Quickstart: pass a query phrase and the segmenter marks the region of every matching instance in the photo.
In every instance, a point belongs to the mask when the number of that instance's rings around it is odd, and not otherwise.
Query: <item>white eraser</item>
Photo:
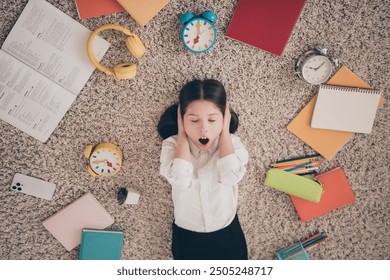
[[[128,193],[125,201],[123,202],[126,204],[137,204],[139,200],[140,194],[136,191],[132,189],[128,188]]]

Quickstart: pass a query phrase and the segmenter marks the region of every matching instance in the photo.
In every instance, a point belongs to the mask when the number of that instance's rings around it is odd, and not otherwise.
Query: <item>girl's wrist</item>
[[[178,139],[183,140],[187,140],[187,136],[185,132],[178,132]]]
[[[222,129],[220,136],[229,136],[230,138],[230,134],[229,129]]]

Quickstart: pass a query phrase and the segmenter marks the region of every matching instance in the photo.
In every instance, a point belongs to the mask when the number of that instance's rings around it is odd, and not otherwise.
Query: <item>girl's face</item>
[[[209,149],[210,147],[220,134],[222,130],[223,120],[223,116],[221,112],[217,106],[212,102],[204,100],[197,100],[190,103],[183,118],[183,123],[186,134],[199,149],[204,151]]]

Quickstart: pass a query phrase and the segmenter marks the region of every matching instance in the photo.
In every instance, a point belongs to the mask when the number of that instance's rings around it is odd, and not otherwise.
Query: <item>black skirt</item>
[[[217,231],[206,233],[194,232],[179,227],[173,222],[172,239],[172,248],[173,258],[176,260],[248,260],[247,251],[247,247],[245,237],[239,222],[237,214],[229,226]]]

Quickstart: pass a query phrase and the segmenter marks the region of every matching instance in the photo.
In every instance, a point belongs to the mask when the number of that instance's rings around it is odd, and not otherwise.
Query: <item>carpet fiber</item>
[[[128,27],[142,38],[147,49],[146,55],[137,61],[126,51],[123,34],[114,31],[101,33],[112,45],[101,62],[109,67],[128,60],[138,63],[138,72],[135,80],[118,80],[96,70],[45,145],[1,120],[0,122],[0,202],[0,259],[78,259],[79,246],[69,252],[41,225],[43,221],[86,193],[91,192],[116,221],[110,228],[126,231],[122,259],[171,259],[171,226],[173,215],[170,184],[159,175],[159,158],[162,141],[156,131],[157,122],[164,109],[177,100],[179,89],[189,80],[211,78],[219,80],[225,85],[232,108],[239,114],[240,124],[237,134],[246,146],[250,155],[247,172],[239,186],[239,217],[247,239],[249,259],[276,259],[276,250],[319,230],[326,231],[328,238],[309,252],[312,259],[390,259],[390,238],[389,107],[387,101],[378,111],[371,134],[355,134],[332,160],[321,163],[320,172],[325,171],[337,166],[343,167],[356,198],[354,203],[305,223],[301,222],[288,195],[263,185],[265,174],[271,163],[277,160],[316,153],[311,148],[287,130],[287,125],[316,93],[319,87],[312,87],[294,75],[294,65],[299,55],[319,43],[338,51],[341,62],[388,99],[389,85],[389,25],[390,1],[340,1],[307,1],[298,20],[282,55],[277,56],[224,36],[238,0],[188,1],[173,0],[144,27],[140,26],[125,12],[83,20],[79,19],[74,1],[48,0],[55,6],[91,30],[105,23],[116,23]],[[210,52],[198,55],[188,52],[181,42],[179,16],[186,11],[202,13],[206,8],[214,11],[218,18],[216,25],[218,36],[216,45]],[[83,150],[86,145],[99,143],[105,141],[116,143],[124,153],[123,167],[117,176],[109,178],[92,177],[86,172]],[[15,172],[40,177],[57,185],[53,199],[49,201],[13,192],[9,188]],[[27,2],[6,0],[0,2],[0,43],[3,43]],[[141,194],[138,205],[117,205],[116,193],[120,186],[132,187]]]

